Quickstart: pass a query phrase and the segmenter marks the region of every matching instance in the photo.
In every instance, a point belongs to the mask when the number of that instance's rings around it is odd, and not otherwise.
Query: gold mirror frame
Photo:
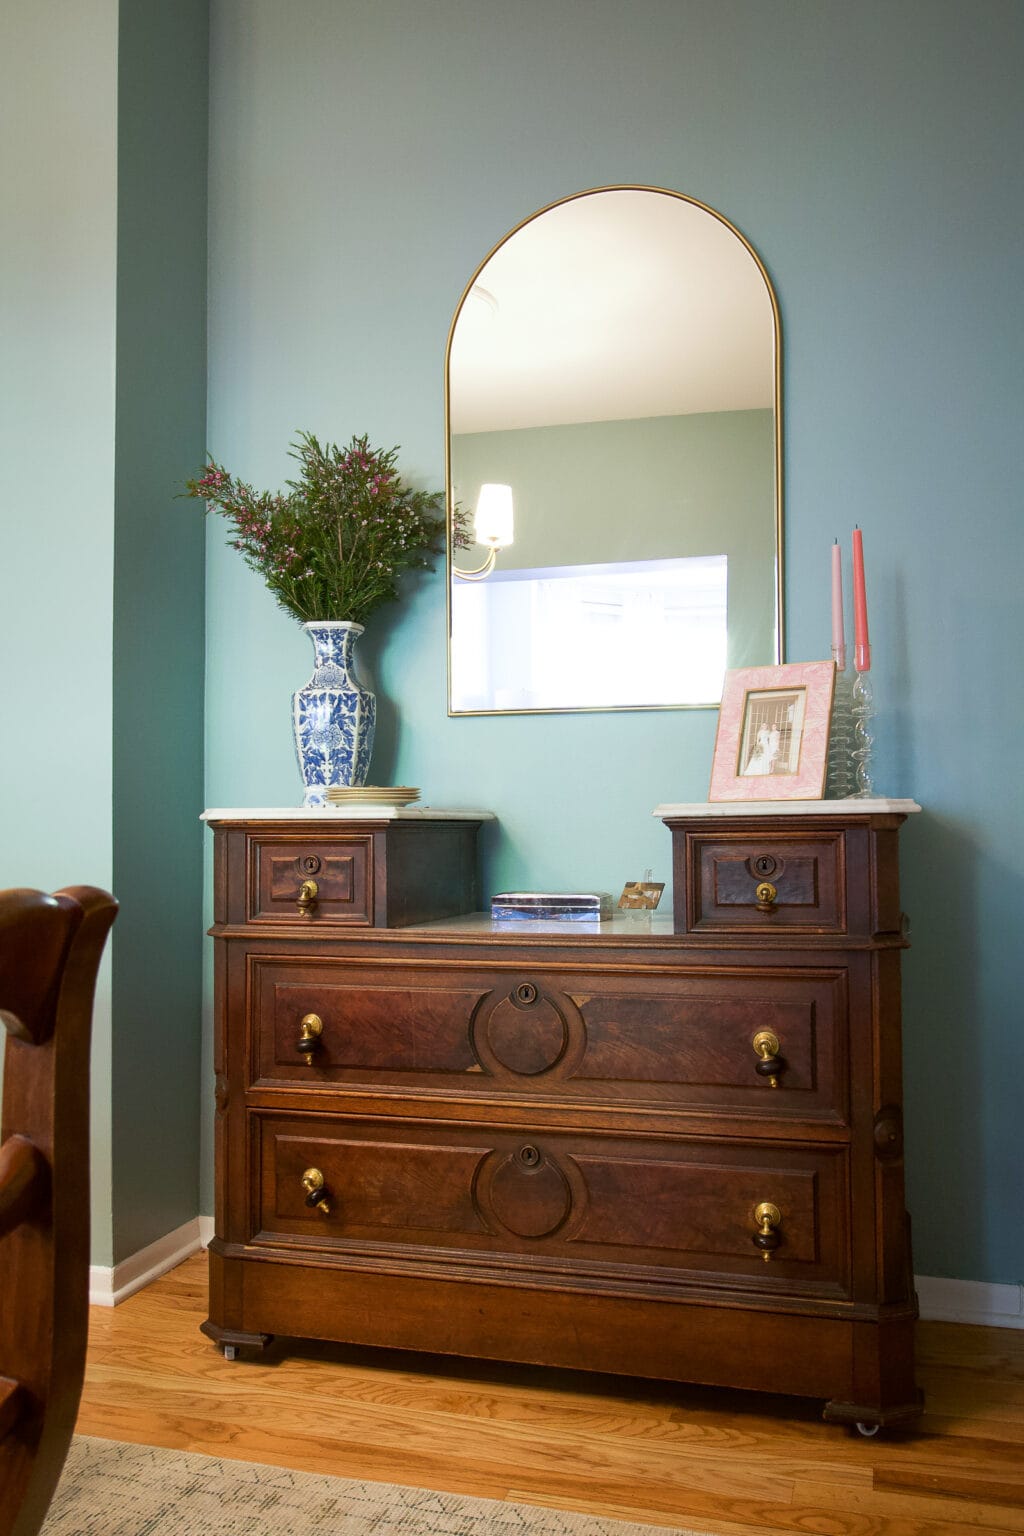
[[[534,708],[452,709],[452,600],[454,556],[453,519],[455,508],[452,477],[451,364],[452,347],[460,315],[483,270],[502,247],[528,225],[554,209],[603,192],[646,192],[675,198],[710,215],[733,234],[756,264],[771,304],[773,336],[774,438],[774,543],[775,565],[774,594],[775,611],[773,664],[781,664],[785,658],[783,502],[783,419],[781,318],[777,295],[761,256],[739,228],[716,209],[688,195],[670,189],[638,183],[623,183],[589,188],[555,200],[531,213],[506,232],[480,261],[467,282],[451,319],[445,351],[444,394],[445,436],[445,477],[448,532],[446,556],[446,595],[447,713],[454,717],[490,715],[720,708],[720,701],[647,704],[573,705]]]

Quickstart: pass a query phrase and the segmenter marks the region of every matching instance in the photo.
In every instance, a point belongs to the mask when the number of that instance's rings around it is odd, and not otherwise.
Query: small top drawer
[[[847,929],[844,832],[803,834],[794,831],[783,835],[746,829],[737,833],[691,833],[686,837],[683,868],[676,870],[676,931],[771,932],[781,929],[818,933],[843,933]]]
[[[249,850],[248,921],[305,922],[315,919],[369,926],[373,920],[373,873],[372,840],[370,835],[328,839],[314,836],[252,837]]]
[[[476,836],[485,813],[421,813],[416,816],[346,817],[322,812],[318,815],[232,820],[228,813],[207,813],[214,830],[214,931],[238,924],[295,929],[308,934],[358,928],[399,928],[474,911],[477,905]]]

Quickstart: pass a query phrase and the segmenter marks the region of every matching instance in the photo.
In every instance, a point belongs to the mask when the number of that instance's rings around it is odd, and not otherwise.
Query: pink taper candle
[[[853,546],[853,593],[854,609],[855,667],[858,672],[868,672],[871,665],[864,569],[862,533],[858,525],[854,530],[852,538]]]
[[[839,673],[845,670],[846,660],[842,576],[841,547],[836,539],[832,548],[831,583],[832,607],[832,653]]]

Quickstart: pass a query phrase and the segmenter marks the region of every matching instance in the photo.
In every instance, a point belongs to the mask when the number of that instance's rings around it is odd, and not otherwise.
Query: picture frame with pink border
[[[715,744],[709,801],[805,800],[821,798],[824,790],[835,679],[835,663],[831,660],[736,669],[726,673]]]

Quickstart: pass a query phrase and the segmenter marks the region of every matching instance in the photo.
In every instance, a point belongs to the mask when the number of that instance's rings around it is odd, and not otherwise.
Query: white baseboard
[[[1024,1285],[989,1283],[937,1277],[917,1276],[915,1280],[921,1317],[928,1320],[968,1323],[984,1326],[1024,1329]]]
[[[938,1277],[915,1276],[921,1319],[975,1324],[983,1326],[1024,1329],[1024,1286],[971,1281]],[[115,1306],[202,1248],[207,1247],[214,1233],[214,1217],[198,1216],[112,1268],[91,1267],[89,1277],[89,1300],[92,1305]]]
[[[89,1272],[89,1305],[115,1306],[165,1273],[208,1244],[213,1234],[213,1217],[196,1217],[112,1267],[92,1266]]]

